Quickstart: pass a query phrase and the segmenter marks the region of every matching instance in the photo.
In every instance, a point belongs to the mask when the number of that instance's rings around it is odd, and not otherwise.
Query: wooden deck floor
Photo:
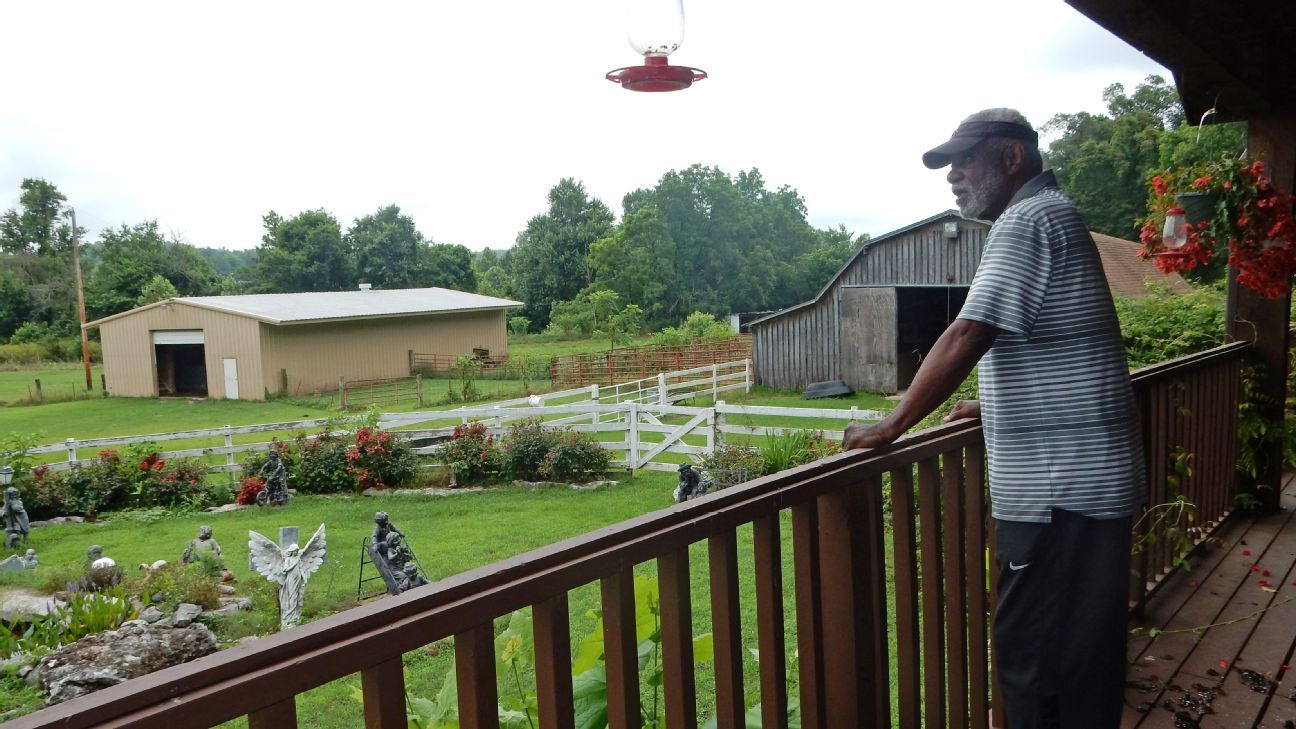
[[[1296,678],[1291,671],[1296,645],[1296,473],[1285,476],[1281,513],[1255,518],[1235,519],[1223,527],[1201,555],[1194,557],[1192,570],[1177,572],[1149,602],[1145,615],[1131,623],[1136,629],[1129,642],[1130,668],[1127,674],[1126,705],[1123,728],[1281,729],[1296,727]]]

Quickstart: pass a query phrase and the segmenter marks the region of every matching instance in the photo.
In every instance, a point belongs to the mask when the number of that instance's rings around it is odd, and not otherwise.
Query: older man
[[[1099,729],[1119,727],[1124,677],[1131,516],[1144,492],[1144,468],[1136,408],[1114,308],[1094,243],[1074,205],[1062,194],[1052,173],[1043,171],[1035,131],[1018,111],[992,108],[966,118],[948,141],[923,155],[927,168],[951,167],[947,177],[963,216],[993,221],[965,306],[925,359],[902,402],[878,425],[848,427],[845,448],[870,448],[889,444],[946,400],[980,360],[980,401],[960,401],[946,419],[970,417],[983,420],[1000,567],[999,602],[993,632],[997,669],[1012,729],[1043,727]]]

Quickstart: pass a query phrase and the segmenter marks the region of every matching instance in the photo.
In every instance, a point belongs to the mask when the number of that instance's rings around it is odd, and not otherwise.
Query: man
[[[1124,679],[1131,515],[1146,489],[1137,413],[1112,300],[1092,238],[1072,203],[1060,191],[1052,173],[1043,171],[1035,132],[1020,112],[992,108],[967,117],[947,142],[922,156],[929,169],[950,168],[947,178],[964,217],[994,221],[964,308],[927,355],[902,402],[878,425],[850,425],[843,440],[846,448],[874,448],[893,441],[946,400],[980,360],[980,401],[960,401],[946,419],[982,418],[984,427],[1001,578],[993,635],[997,669],[1011,729],[1043,727],[1102,729],[1119,727]]]

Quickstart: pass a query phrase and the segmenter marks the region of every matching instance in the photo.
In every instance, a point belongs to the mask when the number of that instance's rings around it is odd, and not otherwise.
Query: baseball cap
[[[950,164],[953,158],[966,152],[982,141],[989,138],[1005,138],[1018,139],[1033,145],[1038,145],[1038,135],[1030,126],[1008,121],[964,121],[954,132],[948,141],[924,153],[922,160],[925,166],[930,169],[938,169]]]

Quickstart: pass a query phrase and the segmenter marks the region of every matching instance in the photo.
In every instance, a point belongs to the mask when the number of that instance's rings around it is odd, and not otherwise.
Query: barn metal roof
[[[178,297],[100,319],[85,325],[93,326],[146,309],[162,306],[174,302],[251,318],[278,325],[331,321],[511,308],[522,306],[522,302],[443,288],[430,287],[413,289],[369,290],[190,297]]]

